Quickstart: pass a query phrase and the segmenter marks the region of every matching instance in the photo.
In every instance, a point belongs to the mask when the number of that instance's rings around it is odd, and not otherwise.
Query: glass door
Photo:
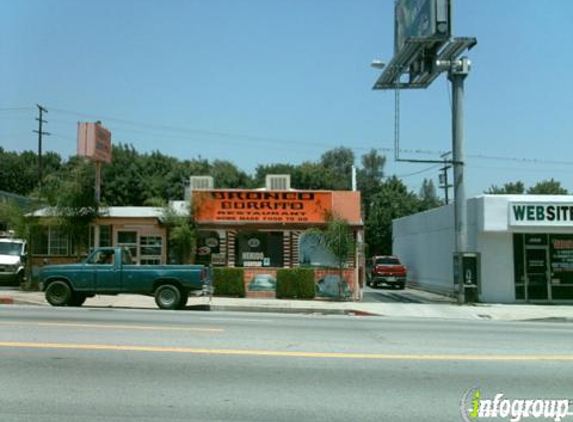
[[[544,301],[551,300],[550,293],[548,255],[548,248],[545,246],[536,247],[526,246],[525,252],[526,284],[526,300],[531,301]]]

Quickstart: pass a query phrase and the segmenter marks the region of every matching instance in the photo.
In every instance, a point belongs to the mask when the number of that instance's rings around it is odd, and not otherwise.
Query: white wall
[[[481,256],[481,289],[480,302],[506,303],[511,303],[515,302],[514,272],[513,255],[513,235],[509,232],[483,232],[478,234],[478,245],[477,250]]]
[[[393,254],[398,255],[408,269],[408,280],[419,284],[430,290],[446,293],[453,293],[453,260],[452,256],[454,249],[453,214],[453,206],[449,205],[393,221]]]
[[[454,294],[453,265],[453,255],[455,248],[455,234],[453,229],[454,211],[453,206],[449,205],[393,221],[393,253],[399,256],[408,268],[408,279],[430,290]],[[492,211],[490,201],[484,201],[484,197],[468,199],[467,214],[467,250],[473,252],[479,252],[481,256],[481,302],[511,303],[515,301],[512,233],[507,231],[483,231],[483,227],[491,227],[501,228],[507,213],[507,202],[496,198],[490,198],[494,206]]]

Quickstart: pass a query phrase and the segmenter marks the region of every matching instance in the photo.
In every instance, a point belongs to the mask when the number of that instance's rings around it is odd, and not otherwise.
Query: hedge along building
[[[273,189],[268,181],[266,190],[209,189],[193,190],[191,194],[191,207],[194,220],[197,226],[197,262],[216,266],[241,267],[245,269],[244,274],[245,289],[248,297],[274,297],[274,285],[278,268],[315,267],[315,281],[318,282],[328,276],[338,274],[334,257],[327,251],[316,235],[308,233],[308,229],[326,227],[330,216],[348,221],[357,246],[343,271],[343,276],[351,292],[357,297],[364,273],[360,270],[363,257],[361,251],[363,243],[363,225],[360,206],[360,193],[355,191],[327,191],[293,190],[289,188],[290,180],[286,178],[280,189]]]
[[[478,258],[477,278],[479,282],[479,299],[483,302],[513,303],[520,302],[573,303],[573,195],[485,195],[468,200],[467,209],[468,233],[468,252],[474,252]],[[454,293],[453,253],[454,249],[453,207],[449,205],[393,221],[393,251],[402,257],[409,270],[409,281],[429,289],[449,293]]]

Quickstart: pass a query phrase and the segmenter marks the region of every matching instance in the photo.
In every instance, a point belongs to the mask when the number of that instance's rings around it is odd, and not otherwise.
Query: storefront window
[[[337,267],[337,261],[333,254],[326,249],[322,236],[317,233],[305,233],[300,237],[299,252],[299,265],[305,267]]]
[[[573,300],[573,234],[513,234],[514,248],[515,291],[517,300],[523,300],[532,301]]]
[[[283,249],[283,232],[242,232],[237,235],[235,249],[235,265],[238,267],[282,267],[284,262]]]
[[[195,263],[199,264],[208,265],[222,266],[226,265],[226,257],[221,252],[221,248],[219,234],[215,231],[199,231],[197,234],[197,249]]]

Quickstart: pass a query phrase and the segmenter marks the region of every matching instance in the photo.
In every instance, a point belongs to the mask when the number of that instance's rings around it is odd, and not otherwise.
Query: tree
[[[215,160],[211,166],[210,174],[214,179],[216,189],[217,188],[225,188],[229,189],[236,188],[249,188],[251,185],[251,181],[249,177],[245,172],[240,170],[231,162],[223,160]]]
[[[413,214],[419,211],[420,207],[420,203],[418,197],[413,192],[409,192],[407,188],[403,182],[395,176],[392,176],[383,183],[378,193],[373,196],[371,206],[371,211],[365,225],[366,242],[368,246],[371,255],[376,254],[384,255],[392,253],[392,220],[396,218],[402,217]]]
[[[327,217],[327,224],[326,228],[322,230],[318,229],[313,229],[307,230],[306,234],[317,236],[324,245],[324,246],[332,255],[336,261],[336,267],[339,272],[339,286],[338,295],[339,299],[343,299],[343,283],[345,283],[343,273],[344,268],[346,268],[348,261],[355,252],[356,244],[349,225],[347,221],[335,215],[332,215]]]
[[[330,171],[330,175],[335,186],[334,190],[350,190],[351,186],[352,170],[355,159],[353,151],[350,149],[343,146],[324,152],[321,157],[320,164]]]
[[[441,200],[438,196],[434,183],[431,179],[424,179],[422,186],[419,193],[420,205],[420,211],[424,211],[444,205]]]
[[[170,257],[177,263],[183,264],[191,262],[196,249],[196,233],[195,226],[188,213],[179,214],[170,206],[166,206],[163,211],[163,222],[167,228],[168,234],[168,240]]]
[[[102,201],[108,205],[121,206],[141,206],[149,194],[147,181],[142,158],[132,145],[122,144],[121,143],[112,147],[112,160],[110,164],[104,164],[102,167]]]
[[[89,225],[97,218],[99,211],[94,192],[94,182],[95,174],[93,164],[82,159],[76,159],[67,164],[65,171],[49,175],[44,182],[43,196],[53,213],[54,222],[63,233],[71,237],[73,243],[77,248],[78,258],[82,252],[87,250],[89,238]]]
[[[552,178],[550,180],[546,180],[539,182],[535,185],[527,190],[527,194],[548,195],[565,195],[569,192],[564,188],[562,187],[560,182],[556,181]]]
[[[386,157],[379,155],[376,150],[372,149],[361,157],[361,162],[362,166],[357,173],[357,186],[359,191],[361,192],[362,210],[366,220],[369,216],[371,200],[372,196],[380,189],[382,182],[383,174],[383,169],[386,162]]]
[[[505,194],[525,194],[525,188],[523,182],[519,181],[513,183],[512,182],[506,183],[501,187],[493,185],[486,191],[483,193],[490,194],[496,194],[500,195]]]

